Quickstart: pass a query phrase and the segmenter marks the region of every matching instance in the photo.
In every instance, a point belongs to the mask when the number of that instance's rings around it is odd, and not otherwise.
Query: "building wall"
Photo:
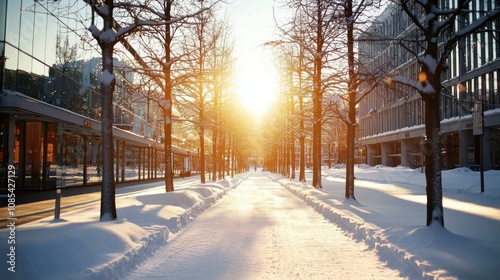
[[[87,29],[91,16],[90,9],[84,1],[64,0],[1,0],[0,5],[0,64],[1,89],[0,100],[0,175],[2,179],[8,164],[15,164],[22,189],[46,189],[94,183],[101,181],[100,164],[100,130],[101,98],[99,88],[99,77],[101,61],[99,48]],[[162,169],[164,158],[162,145],[163,127],[158,121],[158,107],[148,105],[133,86],[134,76],[125,54],[121,53],[115,56],[116,89],[114,93],[115,177],[117,181],[155,178],[163,175]],[[196,155],[192,151],[187,157],[178,145],[173,151],[187,169]],[[21,102],[30,106],[22,108],[13,103]],[[1,180],[0,189],[7,187]]]
[[[441,99],[441,111],[443,143],[443,167],[466,166],[479,163],[478,137],[473,137],[471,117],[474,101],[484,100],[485,120],[485,156],[488,169],[494,167],[499,160],[497,153],[491,152],[490,143],[494,142],[500,125],[500,43],[495,33],[483,32],[471,35],[461,40],[451,54],[448,61],[450,67],[443,77],[444,94]],[[399,163],[406,166],[415,167],[422,163],[422,151],[418,143],[425,137],[424,122],[424,105],[420,96],[415,90],[396,85],[381,87],[361,101],[359,108],[360,136],[360,145],[368,147],[369,151],[376,151],[375,145],[382,144],[382,153],[373,152],[373,159],[368,158],[367,162],[371,164],[378,163],[392,165]],[[385,69],[387,76],[401,76],[416,79],[419,72],[419,65],[412,54],[399,45],[391,43],[387,40],[360,42],[358,47],[361,52],[359,57],[362,64],[370,71]],[[376,38],[399,38],[415,34],[415,28],[405,13],[397,5],[390,5],[374,22],[363,36],[372,36]],[[459,18],[455,26],[457,30],[475,21],[479,17],[478,13],[471,13],[466,16]],[[472,1],[472,9],[488,10],[494,8],[495,0]],[[383,153],[387,143],[395,143],[402,151],[399,161],[394,159],[396,154]],[[491,30],[500,30],[500,17],[486,26]],[[414,47],[417,53],[424,51],[420,47]],[[467,155],[472,152],[474,156]],[[448,4],[453,5],[453,1]]]

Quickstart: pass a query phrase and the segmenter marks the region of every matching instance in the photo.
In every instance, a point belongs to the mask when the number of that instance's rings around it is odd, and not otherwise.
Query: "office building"
[[[500,164],[500,42],[496,32],[479,32],[462,39],[452,51],[448,60],[449,68],[442,78],[443,84],[441,106],[442,168],[469,167],[477,168],[483,157],[485,169],[498,168]],[[419,93],[408,88],[394,86],[381,88],[367,96],[359,105],[359,144],[363,151],[363,161],[369,165],[406,166],[413,168],[422,167],[424,155],[423,144],[426,140],[424,122],[424,105]],[[414,55],[395,42],[363,40],[358,45],[361,63],[369,69],[380,71],[382,65],[390,67],[387,72],[391,75],[416,79],[420,70]],[[397,5],[391,3],[367,30],[366,36],[381,38],[402,38],[413,31],[415,27],[410,19]],[[483,104],[484,114],[484,123],[483,137],[473,132],[474,121],[482,121],[473,117],[475,104]],[[458,18],[456,26],[457,30],[473,23],[481,14],[472,12]],[[486,0],[484,1],[472,1],[472,10],[491,10],[499,1]],[[486,26],[488,30],[500,30],[500,19],[496,18]],[[481,138],[483,152],[481,156]]]
[[[6,174],[9,165],[15,166],[16,190],[30,189],[38,190],[87,185],[100,182],[101,178],[100,93],[98,86],[101,61],[99,50],[85,26],[85,19],[90,19],[90,9],[84,1],[60,0],[1,0],[0,5],[0,62],[1,91],[0,98],[0,190],[7,188]],[[134,88],[134,75],[123,53],[116,56],[115,61],[116,86],[114,100],[115,176],[117,182],[158,178],[163,176],[164,156],[162,138],[164,127],[156,122],[159,110],[147,98],[137,98],[137,92]],[[176,134],[172,136],[174,145],[174,168],[176,173],[192,169],[198,150]]]

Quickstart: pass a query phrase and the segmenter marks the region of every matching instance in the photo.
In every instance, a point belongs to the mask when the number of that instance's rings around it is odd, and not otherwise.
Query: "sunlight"
[[[237,93],[242,105],[252,113],[256,117],[262,117],[269,109],[271,105],[276,99],[278,84],[278,79],[273,67],[267,65],[260,61],[248,61],[240,67],[243,68],[238,72],[237,81]]]
[[[424,205],[427,205],[427,198],[425,194],[418,194],[412,193],[409,189],[397,186],[398,185],[378,183],[369,181],[358,180],[355,184],[360,187],[379,190],[383,192],[387,192],[388,195],[392,195],[401,199]],[[443,208],[459,211],[466,211],[475,215],[491,219],[500,221],[500,210],[495,208],[476,204],[474,203],[461,201],[443,196]]]
[[[443,207],[446,209],[451,209],[457,211],[464,211],[465,208],[468,213],[475,214],[473,215],[481,216],[486,218],[500,221],[500,210],[492,207],[484,206],[469,202],[465,202],[450,198],[443,197]],[[410,201],[422,204],[427,204],[427,197],[424,195],[400,195],[399,198]]]

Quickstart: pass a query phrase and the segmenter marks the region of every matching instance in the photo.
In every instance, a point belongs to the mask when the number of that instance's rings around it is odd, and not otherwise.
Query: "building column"
[[[88,182],[88,142],[89,142],[87,137],[85,136],[83,136],[83,149],[84,147],[83,156],[83,186],[86,186]]]
[[[138,169],[138,179],[141,180],[142,176],[141,172],[142,170],[142,150],[143,148],[139,146],[138,149],[137,165]]]
[[[153,148],[154,154],[153,161],[154,159],[154,178],[156,179],[158,175],[157,172],[158,174],[158,150],[155,148]]]
[[[121,148],[121,156],[120,154],[121,162],[121,182],[125,182],[125,173],[126,163],[125,156],[126,148],[125,141],[122,141]]]
[[[483,166],[484,170],[488,170],[492,169],[491,152],[490,140],[491,134],[491,128],[489,127],[484,127],[483,132],[482,142],[483,148],[483,156],[482,154],[483,160]]]
[[[389,166],[390,161],[389,160],[390,157],[388,155],[393,153],[393,148],[390,142],[383,142],[385,143],[381,143],[381,156],[382,156],[381,160],[381,164],[385,166]]]
[[[408,158],[408,154],[412,152],[412,147],[411,143],[412,143],[411,139],[402,139],[401,142],[401,160],[400,164],[403,166],[407,167],[411,167],[411,164]]]
[[[120,159],[119,161],[120,155],[120,142],[121,141],[117,140],[115,142],[115,151],[114,155],[115,159],[115,181],[116,183],[119,182],[119,175]]]
[[[367,145],[367,155],[366,153],[367,159],[367,165],[374,166],[376,165],[376,158],[372,156],[378,156],[378,154],[377,145]]]
[[[148,152],[147,154],[148,158],[147,160],[148,164],[148,172],[147,179],[151,179],[152,177],[152,152],[150,147],[147,148]]]
[[[460,142],[460,166],[465,167],[466,167],[471,164],[474,163],[474,150],[473,139],[472,130],[463,130],[459,132]]]

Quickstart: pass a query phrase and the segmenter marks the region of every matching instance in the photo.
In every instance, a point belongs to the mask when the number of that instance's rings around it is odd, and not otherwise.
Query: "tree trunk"
[[[204,184],[206,183],[205,174],[205,156],[204,131],[204,127],[201,127],[200,130],[200,138],[199,142],[200,148],[200,179],[202,184]]]
[[[173,164],[172,153],[172,140],[171,136],[172,130],[172,86],[171,67],[171,63],[168,63],[166,67],[164,67],[165,85],[165,97],[167,108],[163,108],[165,123],[164,121],[165,139],[164,147],[165,153],[165,186],[166,192],[170,192],[174,191],[174,185],[173,181],[174,177],[172,165]],[[165,27],[165,45],[164,47],[166,56],[165,58],[167,62],[171,60],[171,46],[172,36],[169,23]],[[167,0],[165,8],[166,21],[171,21],[171,8],[172,2],[171,0]]]
[[[314,59],[313,95],[313,115],[314,119],[313,126],[313,176],[312,185],[317,189],[322,189],[321,174],[321,143],[322,121],[322,91],[321,87],[322,69],[323,65],[322,64],[323,39],[322,28],[321,5],[319,0],[317,2],[317,19],[316,42],[316,53]]]
[[[235,138],[232,132],[230,134],[229,154],[229,165],[230,177],[233,178],[234,178],[234,164],[235,146]]]
[[[437,91],[435,95],[431,97],[427,96],[424,98],[425,106],[425,123],[427,140],[425,144],[425,172],[426,182],[427,204],[427,208],[426,225],[429,226],[433,223],[438,223],[442,226],[444,226],[444,217],[442,201],[442,187],[441,164],[441,144],[440,121],[440,90],[435,90]],[[434,89],[439,89],[440,84],[438,84]]]
[[[302,95],[299,100],[300,118],[300,129],[299,142],[300,146],[299,159],[299,181],[304,183],[306,182],[305,175],[305,140],[304,121],[303,102]]]
[[[217,143],[218,139],[217,134],[217,128],[215,128],[213,129],[212,144],[212,178],[213,181],[217,181],[217,170],[218,166],[217,157]]]
[[[102,107],[101,126],[103,157],[103,172],[101,194],[100,221],[106,221],[117,219],[115,196],[114,161],[113,125],[113,95],[115,86],[114,69],[113,52],[115,42],[107,42],[99,41],[102,52],[102,60],[101,89],[101,97]],[[107,0],[106,3],[110,8],[110,12],[108,16],[103,18],[103,31],[112,29],[113,25],[113,1]]]
[[[114,162],[114,149],[112,125],[113,123],[113,95],[115,84],[115,80],[114,77],[112,81],[101,81],[101,88],[102,111],[101,126],[102,142],[103,156],[102,177],[101,200],[101,209],[100,220],[102,221],[113,220],[117,218],[115,198]],[[109,72],[109,74],[113,74],[113,46],[107,46],[102,48],[103,58],[103,73]]]
[[[289,139],[289,133],[287,132],[285,132],[285,138],[283,139],[287,139],[287,140],[284,147],[285,149],[285,177],[290,178],[291,166],[291,160],[290,162],[291,156],[291,148],[290,143],[291,139]],[[291,131],[291,126],[290,129]]]
[[[217,177],[221,180],[225,178],[225,143],[226,139],[225,138],[225,134],[221,134],[220,136],[219,145],[219,173],[219,177]]]
[[[171,109],[169,110],[164,110],[165,118],[165,123],[164,127],[165,133],[165,141],[164,145],[165,155],[165,188],[166,192],[170,192],[174,191],[174,186],[173,181],[174,177],[172,163],[173,163],[172,156],[172,145],[171,134],[172,130],[171,117]]]
[[[302,78],[303,56],[303,51],[302,46],[300,46],[299,63],[299,70],[298,74],[299,82],[299,119],[299,146],[300,144],[299,151],[299,181],[304,183],[306,182],[305,175],[305,141],[304,120],[303,99]]]
[[[296,177],[296,164],[295,145],[295,135],[293,131],[292,130],[291,135],[290,149],[291,151],[291,174],[290,179],[294,180]]]
[[[316,104],[314,111],[313,139],[313,180],[312,184],[314,188],[320,189],[322,188],[321,175],[321,104]],[[314,103],[321,103],[318,101]]]
[[[356,75],[354,69],[355,65],[354,52],[354,22],[348,19],[347,28],[347,48],[348,70],[348,105],[349,107],[347,125],[347,149],[346,172],[346,176],[345,197],[348,199],[355,199],[354,190],[354,162],[355,140],[356,112],[356,106],[357,102],[356,97],[357,90],[356,85]],[[352,0],[349,0],[345,12],[345,18],[350,19],[353,14],[353,5]]]
[[[346,182],[345,197],[348,199],[356,199],[354,193],[354,156],[355,134],[355,126],[348,123],[347,128],[347,146],[346,173]]]
[[[289,147],[290,155],[289,159],[291,172],[289,178],[291,179],[295,179],[295,168],[296,170],[295,161],[295,143],[294,122],[294,117],[290,117],[289,122]],[[295,112],[294,111],[294,96],[295,95],[291,94],[290,101],[290,116],[294,116]]]

